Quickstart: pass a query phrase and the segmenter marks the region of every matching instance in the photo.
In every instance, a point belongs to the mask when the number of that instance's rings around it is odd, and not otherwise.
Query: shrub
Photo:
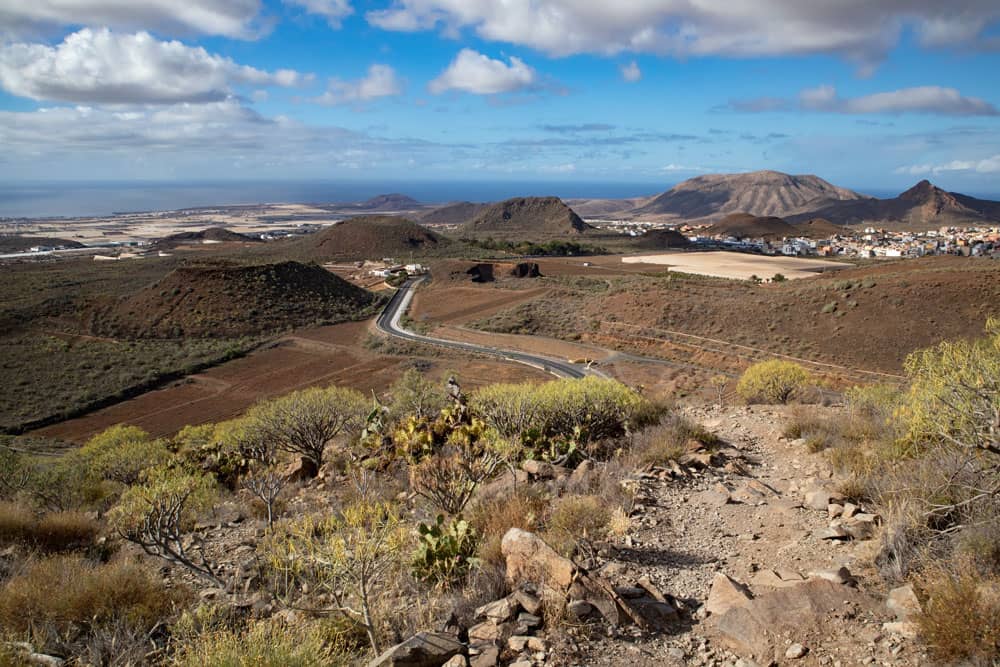
[[[593,541],[606,538],[614,510],[602,497],[594,495],[567,495],[560,498],[555,502],[546,526],[546,538],[556,550],[569,557],[580,549],[591,555]]]
[[[410,467],[411,486],[416,493],[432,502],[440,510],[452,515],[461,513],[481,483],[491,478],[506,458],[504,450],[493,433],[483,434],[481,430],[471,432],[466,429],[454,432],[448,439],[454,444],[447,445],[441,450]]]
[[[5,545],[27,541],[32,529],[38,524],[34,512],[23,504],[7,501],[0,503],[0,544]]]
[[[85,461],[80,457],[78,452],[71,452],[55,459],[38,461],[31,468],[26,487],[27,494],[40,506],[51,511],[61,511],[93,506],[101,503],[111,494],[106,484],[90,475]]]
[[[100,478],[126,485],[134,484],[143,470],[164,463],[169,456],[169,452],[161,441],[152,441],[146,432],[134,426],[116,425],[93,437],[79,450],[79,454],[86,463],[91,473]]]
[[[378,653],[382,644],[379,628],[383,621],[380,617],[385,611],[383,601],[394,588],[395,579],[408,538],[397,508],[392,504],[362,499],[344,508],[338,515],[321,518],[307,517],[284,527],[284,531],[272,535],[261,547],[266,572],[276,595],[289,602],[303,595],[321,593],[330,597],[335,603],[329,611],[341,614],[363,627],[373,652]]]
[[[203,472],[213,475],[222,485],[235,490],[241,477],[247,474],[258,463],[265,463],[272,451],[248,421],[243,418],[221,422],[184,427],[174,438],[172,443],[181,465],[193,472]]]
[[[632,456],[640,466],[651,465],[662,465],[670,461],[677,461],[689,452],[689,444],[696,443],[709,449],[720,446],[722,442],[720,438],[700,425],[679,414],[674,414],[658,425],[641,431],[634,439]]]
[[[494,566],[502,567],[506,564],[500,546],[503,535],[511,528],[519,528],[523,530],[537,530],[538,524],[543,518],[548,503],[545,498],[529,487],[519,487],[509,495],[481,500],[471,507],[469,515],[469,522],[480,537],[477,555],[482,562]]]
[[[258,404],[248,412],[246,417],[249,429],[257,433],[261,439],[277,448],[303,457],[303,461],[309,463],[314,476],[323,463],[323,455],[328,442],[342,434],[360,430],[369,411],[368,403],[364,396],[356,390],[337,387],[319,388],[315,387],[294,392],[273,400]]]
[[[182,598],[179,593],[167,589],[138,565],[122,561],[101,565],[94,564],[78,556],[52,556],[32,562],[21,572],[12,577],[0,590],[0,626],[24,636],[29,633],[37,648],[57,650],[69,644],[77,644],[102,631],[110,631],[120,624],[131,627],[145,633],[172,613],[175,606]]]
[[[446,522],[444,515],[438,515],[434,524],[419,524],[417,544],[411,563],[415,577],[420,580],[432,582],[446,586],[459,583],[476,563],[474,556],[477,544],[476,533],[460,515]]]
[[[18,453],[4,446],[0,446],[0,499],[10,499],[26,488],[30,477],[30,468],[26,466]]]
[[[1000,578],[982,578],[973,567],[935,565],[917,577],[917,586],[925,600],[923,612],[915,619],[921,635],[935,657],[944,664],[954,664],[965,661],[975,664],[991,664],[1000,652]]]
[[[410,368],[389,388],[390,404],[390,420],[394,422],[410,415],[420,418],[430,418],[439,413],[448,403],[443,384],[439,385],[427,379],[421,372],[414,368]]]
[[[793,362],[778,360],[770,360],[754,364],[745,371],[738,382],[736,390],[739,396],[748,402],[758,401],[783,404],[788,402],[795,392],[799,391],[809,383],[811,378],[809,373],[799,365]]]
[[[45,551],[53,552],[74,550],[87,547],[92,545],[99,532],[99,526],[97,522],[80,511],[63,511],[44,515],[37,523],[31,539],[35,545]]]
[[[124,538],[140,546],[145,552],[186,568],[218,586],[224,584],[216,575],[201,546],[200,540],[189,541],[185,534],[193,528],[196,518],[212,506],[215,499],[214,483],[207,475],[191,474],[169,466],[162,466],[144,471],[142,483],[127,489],[109,515],[109,522]]]
[[[326,644],[323,633],[316,623],[290,626],[271,621],[257,621],[244,631],[221,630],[199,635],[186,644],[180,646],[172,663],[184,667],[322,667],[335,664],[347,664],[349,656]]]

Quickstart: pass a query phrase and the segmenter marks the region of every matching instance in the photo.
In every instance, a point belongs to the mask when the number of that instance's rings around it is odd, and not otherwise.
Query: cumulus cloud
[[[918,176],[953,172],[973,172],[981,174],[987,174],[1000,173],[1000,153],[987,158],[972,160],[954,160],[939,164],[921,164],[898,167],[893,173]]]
[[[253,37],[257,31],[253,24],[261,8],[261,0],[0,0],[0,35],[33,35],[67,26],[107,27],[126,30],[149,30],[172,34],[209,34],[240,38]]]
[[[865,0],[844,0],[840,2],[803,2],[799,0],[770,0],[766,3],[741,1],[728,3],[681,0],[648,0],[612,3],[589,0],[510,0],[501,3],[490,0],[397,0],[387,9],[369,11],[366,16],[369,22],[386,30],[413,31],[440,28],[450,33],[468,27],[484,39],[524,45],[558,56],[587,53],[645,52],[672,55],[768,56],[794,54],[836,54],[862,65],[880,60],[896,44],[905,28],[912,27],[923,44],[936,47],[975,46],[977,42],[990,42],[989,31],[1000,18],[1000,8],[994,0],[953,0],[947,3],[929,0],[896,0],[891,5]]]
[[[286,4],[297,6],[305,10],[307,13],[321,16],[325,18],[331,27],[339,28],[343,19],[354,13],[349,0],[284,0]]]
[[[640,80],[642,76],[641,70],[635,61],[632,61],[627,64],[620,66],[620,73],[623,79],[627,82],[636,82]]]
[[[436,95],[452,89],[482,95],[490,95],[514,92],[532,87],[538,81],[535,70],[516,57],[509,57],[509,65],[500,60],[490,58],[474,50],[466,48],[461,51],[443,72],[429,84],[429,90]]]
[[[710,171],[706,168],[697,166],[689,166],[671,163],[662,167],[660,171],[667,172],[705,172]]]
[[[230,59],[208,53],[204,48],[188,46],[178,41],[159,41],[148,33],[118,34],[107,29],[93,30],[86,28],[67,36],[63,42],[55,46],[19,43],[0,46],[0,87],[15,95],[35,99],[79,103],[116,104],[153,104],[221,100],[231,94],[230,86],[236,84],[294,86],[309,80],[309,76],[290,70],[268,72],[236,63]]]
[[[804,111],[850,114],[895,114],[914,113],[953,116],[991,116],[1000,115],[1000,111],[992,104],[980,98],[964,96],[954,88],[935,86],[914,87],[850,98],[844,98],[838,95],[835,87],[827,84],[801,91],[796,101],[766,97],[744,100],[731,100],[725,108],[734,111],[753,113],[798,109]]]
[[[369,67],[365,77],[356,81],[346,81],[339,79],[330,79],[328,89],[323,95],[313,99],[317,104],[333,105],[357,103],[369,101],[384,97],[401,95],[403,91],[403,83],[391,66],[380,64],[374,64]]]

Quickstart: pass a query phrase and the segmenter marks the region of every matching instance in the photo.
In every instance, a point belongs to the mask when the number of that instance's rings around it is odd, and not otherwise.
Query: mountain
[[[465,224],[473,219],[489,205],[464,201],[452,203],[429,211],[419,216],[420,222],[426,224]]]
[[[377,195],[355,206],[356,208],[367,210],[410,210],[421,207],[421,204],[416,200],[406,195],[395,193]]]
[[[179,232],[155,241],[158,246],[173,246],[209,242],[261,242],[260,238],[248,236],[231,231],[223,227],[213,227],[198,231]]]
[[[345,259],[358,260],[391,257],[402,259],[412,253],[426,253],[449,244],[449,240],[405,218],[380,215],[352,217],[315,233],[293,240],[286,247],[290,255],[304,260],[323,261],[334,259]]]
[[[509,199],[489,206],[482,211],[470,222],[465,225],[464,231],[475,234],[486,234],[517,236],[523,238],[531,236],[558,236],[568,234],[582,234],[595,229],[586,223],[569,207],[557,197],[524,197]]]
[[[727,216],[708,227],[704,233],[710,236],[721,235],[742,238],[763,238],[778,239],[797,235],[796,228],[781,218],[770,216],[756,216],[744,213],[734,213]]]
[[[360,317],[379,302],[375,295],[346,281],[317,265],[287,261],[253,266],[203,266],[178,268],[166,275],[161,280],[106,308],[93,313],[90,326],[96,334],[138,338],[231,337],[268,333],[319,323],[333,323]]]
[[[851,201],[827,202],[805,206],[788,218],[792,223],[812,218],[821,217],[839,225],[869,224],[878,225],[899,225],[914,229],[1000,222],[1000,203],[948,192],[935,186],[925,179],[894,198]]]
[[[835,186],[814,175],[791,175],[774,171],[758,171],[739,174],[715,174],[701,176],[684,181],[631,212],[635,216],[659,215],[682,219],[711,221],[732,213],[747,213],[757,216],[781,216],[799,209],[809,202],[819,200],[865,200],[866,196]]]

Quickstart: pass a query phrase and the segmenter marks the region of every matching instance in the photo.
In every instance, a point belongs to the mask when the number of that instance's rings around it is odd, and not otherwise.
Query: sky
[[[0,177],[6,184],[37,181],[364,180],[579,182],[670,184],[705,173],[766,169],[818,175],[836,184],[871,192],[898,192],[924,178],[953,191],[1000,194],[1000,2],[990,0],[427,0],[0,0]]]

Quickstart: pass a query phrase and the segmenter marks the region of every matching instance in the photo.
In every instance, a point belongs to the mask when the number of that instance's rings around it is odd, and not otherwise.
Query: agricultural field
[[[762,279],[768,279],[779,273],[787,279],[796,279],[812,277],[821,272],[839,270],[851,266],[842,262],[781,256],[768,256],[720,251],[714,252],[674,252],[650,255],[642,255],[622,257],[622,262],[630,264],[668,265],[670,271],[738,280],[748,280],[755,276]]]

